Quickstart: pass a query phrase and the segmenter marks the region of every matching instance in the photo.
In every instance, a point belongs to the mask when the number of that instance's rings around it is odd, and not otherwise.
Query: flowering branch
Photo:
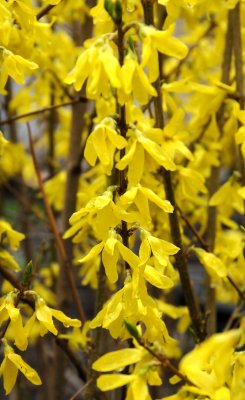
[[[51,111],[59,108],[76,104],[83,102],[87,102],[87,99],[84,97],[79,97],[79,98],[71,100],[71,101],[44,107],[43,108],[19,115],[14,116],[10,118],[3,120],[0,121],[0,126],[8,124],[10,124],[15,121],[25,118],[38,115],[43,113]]]

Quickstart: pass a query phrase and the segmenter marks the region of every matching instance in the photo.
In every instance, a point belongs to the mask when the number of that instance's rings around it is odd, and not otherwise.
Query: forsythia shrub
[[[13,390],[14,399],[53,399],[200,400],[243,400],[245,396],[245,325],[244,312],[245,290],[245,124],[244,35],[245,5],[243,0],[102,0],[85,2],[81,0],[0,0],[0,89],[2,109],[0,123],[0,210],[0,264],[2,295],[0,302],[1,375],[6,396]],[[96,297],[94,315],[84,308],[83,286],[90,286]],[[25,220],[20,225],[10,214],[7,203],[13,198]],[[33,385],[44,385],[35,390],[17,379],[19,370]],[[226,323],[221,326],[217,313],[222,305],[227,309]],[[68,383],[75,370],[82,382]],[[42,241],[36,240],[32,232],[41,233]],[[51,354],[52,362],[48,366],[46,350]],[[65,354],[71,363],[68,369]]]

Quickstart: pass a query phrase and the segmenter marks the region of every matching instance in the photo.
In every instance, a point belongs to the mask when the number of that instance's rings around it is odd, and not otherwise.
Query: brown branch
[[[197,239],[198,241],[201,245],[203,249],[209,252],[209,248],[207,244],[204,240],[199,234],[195,227],[193,226],[189,220],[185,215],[177,204],[176,203],[176,207],[178,211],[179,212],[181,217],[185,222],[186,224]]]
[[[44,16],[48,14],[56,5],[48,5],[45,7],[41,10],[40,10],[36,16],[36,19],[39,20]]]
[[[75,400],[79,394],[80,394],[91,384],[91,380],[89,380],[86,384],[79,388],[74,394],[74,395],[71,396],[69,400]]]
[[[124,60],[124,35],[123,24],[122,20],[117,23],[118,40],[117,45],[118,49],[119,61],[121,67],[123,66]],[[118,124],[120,135],[124,138],[126,138],[127,130],[128,129],[126,121],[126,110],[125,105],[121,106],[119,104],[119,120]],[[126,170],[119,170],[119,186],[118,191],[119,195],[123,195],[127,189],[127,185]],[[124,246],[129,247],[128,231],[127,222],[121,220],[121,235]],[[120,151],[120,159],[124,158],[125,152],[125,148]],[[129,265],[125,260],[125,268],[128,272],[130,269]]]
[[[31,202],[27,198],[23,196],[23,194],[16,190],[13,186],[6,182],[2,185],[13,195],[14,195],[18,202],[19,202],[26,212],[30,212],[30,211],[34,214],[36,218],[40,220],[44,220],[44,216],[41,211],[37,208],[34,207]]]
[[[57,228],[56,222],[45,192],[44,185],[42,179],[40,170],[38,165],[36,156],[31,132],[29,123],[28,125],[27,123],[30,148],[34,166],[39,185],[43,198],[44,204],[47,214],[51,229],[54,236],[55,242],[61,258],[65,266],[67,277],[69,283],[72,296],[78,312],[79,317],[82,323],[84,323],[86,319],[84,311],[80,301],[80,299],[72,269],[72,267],[67,257],[65,250],[64,245]]]
[[[186,304],[188,308],[192,322],[193,330],[195,333],[195,338],[197,342],[204,340],[206,336],[205,321],[202,315],[192,284],[188,268],[187,260],[184,251],[180,229],[179,221],[176,207],[175,196],[171,172],[162,168],[161,168],[166,196],[174,208],[174,212],[169,216],[170,229],[173,243],[180,249],[175,256],[176,266],[178,270]],[[158,79],[154,82],[154,86],[157,92],[157,97],[154,98],[154,103],[156,123],[155,127],[162,129],[164,128],[164,119],[160,78],[159,76]],[[145,23],[154,26],[153,5],[152,0],[142,0],[144,11]],[[162,70],[161,60],[158,54],[159,66],[159,71]]]
[[[0,264],[0,273],[7,281],[11,283],[11,285],[19,290],[21,290],[21,284],[18,279],[12,272]]]
[[[87,102],[87,98],[83,97],[79,97],[79,98],[66,102],[60,104],[56,104],[49,106],[43,107],[43,108],[19,115],[14,116],[10,118],[0,121],[0,126],[8,124],[10,124],[15,121],[19,120],[23,118],[34,116],[50,111],[63,107],[84,102]]]
[[[227,278],[230,283],[238,294],[243,301],[244,303],[245,301],[245,294],[239,287],[232,278],[228,275]]]
[[[86,379],[87,373],[87,371],[85,370],[80,358],[76,356],[69,346],[67,340],[61,339],[58,336],[55,341],[56,341],[56,343],[65,353],[68,357],[71,362],[76,368],[80,379],[86,382],[87,378]]]
[[[153,350],[147,345],[143,343],[140,343],[150,354],[160,362],[163,367],[169,370],[183,381],[188,384],[192,386],[196,386],[196,385],[192,383],[189,379],[176,368],[167,357],[161,354],[157,353]]]
[[[233,19],[232,30],[233,28],[233,47],[235,62],[235,72],[236,72],[235,76],[237,91],[239,95],[239,104],[241,110],[245,110],[245,96],[244,83],[243,60],[243,47],[242,40],[241,23],[240,2],[238,2],[235,8],[231,11]],[[242,185],[245,186],[245,163],[241,149],[240,145],[238,145],[238,164],[242,179]],[[244,206],[243,219],[245,225],[245,200],[243,204]],[[241,126],[240,122],[238,126]]]

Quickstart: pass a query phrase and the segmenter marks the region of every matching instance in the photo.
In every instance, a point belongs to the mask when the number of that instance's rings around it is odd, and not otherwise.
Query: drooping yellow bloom
[[[123,170],[128,167],[128,178],[130,186],[134,186],[138,184],[142,178],[143,174],[145,170],[145,165],[147,161],[147,157],[151,159],[157,166],[162,166],[166,169],[172,171],[176,169],[175,163],[168,152],[156,142],[150,138],[144,133],[138,129],[133,129],[132,134],[127,147],[125,156],[121,158],[119,162],[116,165],[116,169]]]
[[[104,42],[99,39],[97,43],[96,40],[93,45],[83,51],[79,57],[73,70],[69,73],[65,79],[65,83],[70,84],[74,84],[75,90],[79,91],[83,86],[84,82],[88,79],[86,89],[87,96],[92,99],[98,98],[102,93],[104,97],[109,97],[110,93],[110,85],[115,88],[121,88],[121,71],[118,59],[115,56],[112,48],[108,42]]]
[[[73,241],[76,243],[80,242],[83,235],[83,230],[90,225],[95,233],[97,238],[102,240],[106,238],[110,229],[115,227],[119,224],[121,220],[125,220],[127,222],[134,222],[137,218],[136,213],[128,213],[122,208],[116,205],[113,200],[113,193],[115,190],[113,186],[108,188],[103,194],[91,199],[86,205],[72,215],[69,221],[72,225],[63,236],[65,239],[71,236],[75,235]]]
[[[176,343],[169,335],[165,324],[161,317],[161,313],[158,309],[154,300],[148,295],[146,285],[144,278],[144,268],[135,267],[132,271],[132,278],[128,277],[125,282],[124,287],[114,294],[90,323],[90,327],[93,329],[99,326],[109,330],[113,338],[121,337],[124,339],[128,339],[128,334],[124,322],[125,320],[134,325],[141,321],[145,324],[146,329],[144,338],[150,342],[154,342],[156,340],[160,343],[165,343],[166,345]]]
[[[96,370],[102,372],[107,372],[115,370],[120,370],[126,366],[131,365],[132,373],[129,375],[118,373],[101,375],[97,380],[98,387],[103,391],[111,390],[128,384],[127,395],[126,400],[133,400],[141,399],[146,400],[151,400],[147,384],[154,385],[161,385],[162,382],[158,372],[158,362],[141,346],[137,345],[137,348],[127,348],[108,353],[101,357],[96,361],[94,363],[92,367]],[[134,366],[131,364],[137,364]]]
[[[115,283],[118,279],[118,262],[119,256],[133,268],[137,267],[139,263],[139,259],[128,247],[124,246],[119,235],[115,231],[111,229],[107,239],[94,246],[87,255],[78,261],[83,263],[87,262],[96,257],[102,252],[102,260],[105,270],[106,275],[111,283]]]
[[[16,250],[18,249],[20,241],[24,239],[25,237],[25,235],[19,232],[14,230],[9,223],[3,220],[0,220],[0,243],[4,244],[6,242],[9,244],[11,249]]]
[[[203,264],[207,271],[212,277],[217,278],[224,278],[228,275],[228,271],[222,260],[221,260],[211,252],[208,252],[200,248],[195,248],[195,252],[200,260],[201,263]]]
[[[6,333],[7,337],[11,337],[14,341],[15,345],[21,350],[26,350],[28,343],[28,338],[25,332],[21,315],[20,310],[15,304],[17,300],[19,292],[16,290],[10,292],[1,299],[0,310],[0,326],[4,322],[10,317],[10,322],[9,327]]]
[[[221,399],[220,394],[223,393],[225,399],[228,398],[225,393],[225,384],[230,380],[232,364],[232,359],[235,348],[238,346],[241,338],[241,329],[237,329],[222,333],[213,335],[189,353],[181,360],[180,369],[193,383],[196,387],[188,388],[194,393],[196,393],[205,394],[213,400]]]
[[[5,267],[5,268],[9,268],[15,271],[20,271],[21,269],[19,265],[11,254],[6,250],[2,248],[0,248],[0,259],[1,265]]]
[[[122,104],[126,103],[132,96],[141,104],[143,105],[147,103],[149,99],[149,96],[156,96],[157,94],[155,88],[151,85],[145,72],[144,71],[142,66],[138,64],[136,57],[131,51],[124,59],[124,63],[121,70],[123,83],[123,89],[118,91],[119,98],[119,102]]]
[[[65,315],[62,311],[58,310],[48,307],[43,299],[34,292],[35,304],[35,311],[31,317],[25,325],[25,329],[28,335],[29,335],[31,331],[36,320],[38,320],[40,325],[40,333],[42,337],[49,331],[55,335],[57,335],[58,331],[53,322],[53,317],[63,323],[64,326],[69,327],[69,326],[76,327],[80,327],[82,322],[77,319],[72,319]]]
[[[60,334],[57,336],[61,339],[66,339],[69,343],[70,346],[75,350],[82,349],[86,349],[86,347],[91,341],[91,337],[89,336],[89,332],[90,328],[89,325],[90,321],[86,321],[83,325],[81,329],[79,328],[74,328],[73,330],[66,334]]]
[[[94,166],[98,157],[100,161],[104,167],[107,174],[110,176],[113,165],[114,158],[114,154],[116,149],[122,149],[127,146],[127,141],[117,133],[116,128],[116,122],[114,119],[107,117],[98,124],[94,130],[89,136],[87,140],[84,155],[89,164]]]
[[[37,372],[26,363],[22,358],[22,357],[14,352],[13,348],[8,345],[6,340],[2,339],[4,346],[4,358],[1,364],[0,369],[0,376],[3,375],[4,384],[4,388],[7,396],[11,392],[15,384],[17,377],[19,371],[21,371],[29,381],[35,385],[41,385],[41,380]]]
[[[151,219],[150,208],[149,203],[152,203],[158,207],[166,213],[173,213],[173,207],[169,201],[161,198],[150,189],[142,186],[139,183],[137,186],[133,187],[126,191],[126,193],[121,196],[117,203],[120,208],[125,208],[126,210],[133,204],[136,206],[139,212],[138,220],[142,226],[147,226],[147,227],[151,225]]]
[[[154,81],[158,78],[159,74],[158,52],[162,53],[166,55],[180,59],[184,58],[188,52],[188,47],[182,42],[178,39],[172,36],[173,31],[173,27],[170,26],[167,30],[163,31],[158,30],[151,26],[147,26],[142,24],[140,27],[140,32],[142,40],[143,47],[142,56],[142,65],[143,67],[147,66],[149,73],[149,78],[150,82]]]
[[[0,85],[0,93],[4,94],[5,92],[4,88],[7,82],[8,76],[12,77],[18,84],[23,84],[25,80],[26,71],[31,71],[38,68],[37,64],[22,57],[22,56],[14,54],[9,50],[0,47],[0,60],[1,64]]]
[[[166,266],[168,261],[168,256],[176,254],[179,250],[179,248],[171,243],[161,239],[155,237],[145,230],[141,230],[141,242],[139,254],[140,259],[143,266],[146,262],[147,264],[152,252],[154,257],[155,257],[161,266]]]

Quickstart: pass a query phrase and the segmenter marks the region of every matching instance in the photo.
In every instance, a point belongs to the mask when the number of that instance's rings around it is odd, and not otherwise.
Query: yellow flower
[[[57,338],[69,340],[68,341],[70,346],[75,350],[82,349],[86,349],[86,345],[87,346],[91,340],[91,339],[89,335],[90,325],[89,327],[90,321],[86,321],[83,326],[82,329],[76,328],[75,328],[70,332],[67,334],[59,334]]]
[[[87,140],[85,148],[84,155],[89,164],[94,166],[98,157],[100,161],[105,168],[106,173],[110,176],[113,166],[114,158],[114,154],[116,149],[122,149],[127,146],[127,141],[117,133],[116,128],[116,122],[114,119],[107,117],[99,123],[93,131],[89,136]]]
[[[222,333],[213,335],[202,343],[189,353],[185,355],[180,364],[180,369],[198,388],[215,398],[214,394],[223,387],[230,377],[232,364],[232,358],[234,350],[239,344],[241,336],[241,330],[237,329]]]
[[[161,318],[161,314],[154,300],[148,295],[146,285],[144,278],[144,269],[137,267],[132,270],[132,278],[128,277],[125,281],[124,287],[113,295],[104,306],[103,308],[90,323],[90,327],[93,329],[99,326],[109,330],[112,337],[115,338],[121,337],[126,340],[129,336],[124,323],[125,320],[134,325],[136,325],[140,320],[145,326],[146,330],[144,335],[146,340],[153,343],[156,339],[160,343],[172,343],[173,339],[169,335],[165,323]]]
[[[112,47],[106,42],[99,40],[93,43],[88,49],[83,50],[77,61],[75,66],[65,79],[65,83],[69,84],[73,84],[76,91],[81,90],[85,81],[88,79],[86,89],[87,98],[88,97],[92,99],[98,98],[102,93],[104,97],[109,97],[110,91],[110,85],[115,88],[121,88],[121,69],[117,57],[114,56]]]
[[[224,278],[227,276],[228,272],[227,268],[224,264],[222,260],[212,253],[204,250],[200,248],[197,248],[194,250],[198,257],[200,261],[204,266],[209,274],[214,278]]]
[[[21,350],[26,350],[28,343],[27,336],[24,330],[23,325],[22,319],[19,308],[18,309],[15,305],[19,292],[16,290],[10,292],[5,296],[1,299],[0,312],[0,326],[6,319],[10,318],[10,324],[8,329],[6,335],[14,339],[15,345]]]
[[[151,400],[148,390],[147,382],[151,385],[161,385],[162,381],[157,370],[158,362],[154,360],[152,355],[151,355],[141,346],[137,345],[137,348],[127,348],[108,353],[99,358],[92,366],[93,369],[102,372],[106,372],[114,370],[120,370],[126,366],[132,365],[133,370],[130,375],[122,374],[118,373],[101,375],[97,380],[97,385],[101,391],[111,390],[128,384],[127,399],[130,400],[136,400],[140,399],[145,400]],[[137,364],[133,368],[133,364]]]
[[[17,262],[16,262],[14,258],[7,250],[0,248],[0,261],[3,267],[9,268],[15,271],[20,271],[21,269]]]
[[[2,156],[4,148],[8,142],[5,138],[1,130],[0,132],[0,157]]]
[[[119,102],[122,104],[126,103],[132,95],[140,104],[144,105],[149,101],[149,96],[157,96],[157,93],[155,89],[150,83],[148,78],[144,71],[142,66],[138,64],[136,57],[131,51],[124,59],[124,62],[121,71],[122,73],[123,89],[118,91],[119,98]]]
[[[141,260],[141,265],[146,264],[150,257],[152,253],[161,266],[166,266],[168,262],[168,256],[176,254],[179,250],[179,248],[171,243],[153,236],[147,231],[142,229],[141,232],[141,242],[139,256]]]
[[[0,93],[5,94],[4,88],[7,81],[9,75],[19,84],[23,84],[25,80],[26,70],[33,70],[39,67],[37,64],[26,59],[19,55],[14,55],[11,51],[1,47],[0,48],[1,71],[0,78]]]
[[[44,300],[39,296],[33,292],[35,300],[35,311],[31,317],[25,325],[25,329],[28,334],[30,333],[32,329],[36,319],[39,321],[40,327],[40,333],[42,337],[49,331],[55,335],[59,334],[53,322],[53,317],[63,323],[64,326],[67,327],[72,326],[77,328],[81,326],[81,322],[77,319],[72,319],[65,315],[62,311],[53,309],[47,306]]]
[[[86,205],[72,215],[69,221],[73,225],[65,233],[63,237],[65,239],[74,235],[73,242],[77,243],[81,242],[84,236],[84,232],[88,226],[91,226],[97,238],[104,240],[108,235],[108,231],[112,228],[116,227],[123,220],[127,222],[135,222],[139,214],[134,212],[128,213],[121,207],[114,203],[113,198],[113,193],[115,190],[115,186],[111,186],[101,195],[91,199]]]
[[[151,26],[147,26],[142,24],[140,27],[140,32],[143,43],[142,60],[142,66],[145,67],[146,65],[149,71],[149,76],[150,82],[154,81],[158,78],[159,74],[158,52],[162,53],[168,56],[174,57],[180,59],[184,58],[188,52],[188,47],[182,42],[178,39],[172,36],[173,26],[170,26],[167,30],[163,31],[158,30]]]
[[[175,162],[174,164],[173,160],[170,155],[166,150],[153,140],[145,136],[145,134],[138,129],[134,129],[132,133],[132,138],[130,138],[127,148],[127,153],[120,160],[116,165],[116,169],[123,170],[128,166],[128,175],[129,185],[133,186],[137,185],[140,181],[142,177],[144,172],[145,166],[147,160],[146,157],[152,158],[156,164],[162,166],[166,169],[172,171],[176,169]]]
[[[12,348],[8,345],[6,340],[2,339],[4,346],[4,359],[1,364],[0,369],[0,376],[3,375],[4,384],[4,388],[7,396],[11,392],[15,384],[17,377],[19,371],[21,371],[29,381],[35,385],[41,385],[41,380],[37,372],[32,368],[24,361],[20,355],[16,354]]]
[[[207,189],[205,185],[205,178],[197,171],[191,168],[179,167],[178,168],[179,176],[180,190],[182,197],[183,198],[192,200],[196,198],[198,192],[205,194],[207,193]]]
[[[0,220],[0,243],[5,243],[5,241],[7,241],[11,248],[11,249],[16,250],[18,249],[20,241],[24,239],[25,237],[25,235],[19,232],[14,230],[9,223],[3,220]]]
[[[98,256],[102,251],[102,260],[105,270],[106,275],[111,283],[115,283],[118,279],[117,265],[118,263],[119,255],[121,255],[122,259],[128,263],[133,269],[139,264],[139,260],[137,256],[128,248],[121,243],[121,238],[112,228],[109,232],[107,239],[94,246],[87,255],[78,261],[83,263],[91,260]]]
[[[124,194],[120,198],[117,204],[120,208],[125,208],[126,210],[133,204],[135,204],[139,212],[137,216],[138,217],[137,221],[139,221],[141,225],[146,226],[151,225],[151,217],[149,203],[150,202],[154,204],[166,213],[173,213],[173,207],[169,201],[161,198],[150,189],[142,186],[139,184],[136,186],[131,188]]]

